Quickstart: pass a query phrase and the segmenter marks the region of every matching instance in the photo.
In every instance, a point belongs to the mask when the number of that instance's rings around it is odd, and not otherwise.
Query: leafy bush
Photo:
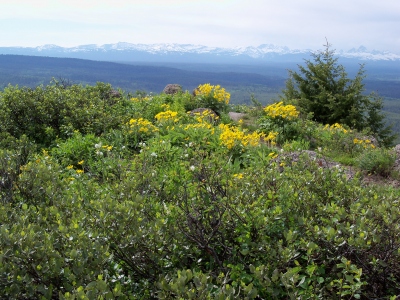
[[[230,94],[223,88],[219,85],[214,86],[208,83],[209,84],[204,84],[200,85],[195,89],[194,94],[194,100],[191,109],[203,107],[204,108],[209,108],[216,112],[219,115],[227,111],[230,98]]]
[[[76,107],[76,117],[66,133],[46,136],[49,140],[12,122],[2,125],[0,155],[0,286],[3,297],[13,299],[78,299],[173,299],[322,299],[387,298],[400,293],[400,273],[398,269],[400,238],[398,222],[400,216],[399,189],[371,186],[366,188],[359,177],[352,178],[340,167],[325,168],[320,155],[335,151],[356,160],[359,156],[365,170],[386,175],[394,158],[389,150],[371,146],[366,135],[338,124],[326,127],[297,117],[266,116],[275,130],[251,131],[240,124],[209,122],[206,116],[186,114],[185,107],[187,94],[142,96],[135,100],[121,100],[115,122],[108,116],[103,127],[86,121],[86,112],[77,109],[80,99],[69,97],[60,90],[71,107]],[[101,95],[99,85],[95,88],[71,87],[70,93],[92,90],[94,99],[88,99],[88,103],[95,103]],[[297,151],[310,148],[312,144],[322,148],[318,155],[308,155],[309,151]],[[282,149],[276,147],[277,131],[287,140]],[[43,91],[43,99],[54,99],[49,94],[61,87]],[[33,140],[53,145],[47,150],[41,149]],[[290,134],[280,126],[294,125]],[[15,89],[17,96],[26,92]]]
[[[13,201],[15,193],[17,189],[17,182],[23,168],[35,154],[36,150],[36,145],[30,141],[26,136],[22,136],[19,140],[6,133],[2,135],[5,137],[1,142],[5,142],[0,149],[0,199],[1,203],[8,203]],[[3,150],[2,148],[6,146],[4,145],[7,144],[8,148]]]
[[[378,148],[379,149],[371,149],[365,150],[363,154],[359,158],[358,164],[361,169],[371,174],[376,174],[384,176],[390,175],[396,158],[395,154],[390,150]]]
[[[0,131],[8,133],[16,138],[26,135],[30,139],[45,147],[52,146],[57,138],[65,139],[72,135],[76,130],[83,134],[90,133],[99,135],[113,129],[119,128],[129,120],[129,114],[131,110],[131,104],[123,98],[113,98],[111,86],[103,83],[99,83],[95,86],[86,86],[74,85],[65,87],[58,84],[47,85],[46,87],[40,86],[34,89],[9,86],[0,93]]]
[[[274,103],[265,107],[264,110],[265,115],[258,119],[259,128],[265,132],[277,132],[278,134],[276,141],[280,144],[299,138],[301,138],[301,131],[302,123],[299,119],[299,112],[297,111],[295,106],[289,104],[284,106],[282,101],[277,103]]]

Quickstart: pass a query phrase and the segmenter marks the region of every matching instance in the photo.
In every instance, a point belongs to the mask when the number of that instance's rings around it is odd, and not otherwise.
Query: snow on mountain
[[[56,45],[50,44],[46,44],[48,45],[44,45],[36,47],[35,49],[40,52],[41,51],[57,50],[61,50],[64,48]]]
[[[229,56],[245,55],[254,58],[260,58],[271,53],[280,55],[287,54],[292,54],[307,53],[311,50],[292,50],[287,47],[276,46],[272,44],[264,44],[257,47],[252,46],[231,48],[211,47],[200,45],[167,43],[165,44],[133,44],[124,42],[120,42],[115,44],[111,44],[97,45],[93,44],[85,45],[81,45],[76,47],[64,48],[54,45],[45,45],[34,48],[38,51],[51,50],[61,50],[66,53],[75,52],[80,52],[101,51],[105,52],[110,51],[141,51],[156,54],[180,53],[185,54],[185,53],[196,54],[204,54],[231,55]]]
[[[394,54],[387,51],[369,50],[364,46],[360,46],[359,48],[353,48],[347,51],[348,52],[339,51],[338,54],[343,57],[350,58],[354,58],[364,60],[400,60],[400,55]]]
[[[33,48],[15,47],[16,52],[20,53],[24,49],[30,52],[38,52],[48,56],[53,53],[69,55],[68,53],[76,55],[80,53],[85,54],[98,53],[122,53],[137,52],[155,55],[167,55],[172,54],[176,55],[193,54],[204,54],[227,57],[246,57],[250,59],[265,59],[273,57],[278,57],[294,55],[307,55],[313,51],[309,49],[291,49],[285,46],[278,46],[271,44],[263,44],[256,47],[252,46],[231,48],[211,47],[202,45],[184,44],[169,43],[159,44],[135,44],[124,42],[118,42],[120,43],[99,45],[94,44],[82,45],[74,47],[62,47],[55,45],[45,45]],[[363,45],[358,48],[353,48],[347,51],[340,50],[336,52],[337,56],[361,60],[400,60],[400,55],[395,54],[385,51],[378,51],[374,50],[370,51]],[[11,48],[7,47],[8,54]]]

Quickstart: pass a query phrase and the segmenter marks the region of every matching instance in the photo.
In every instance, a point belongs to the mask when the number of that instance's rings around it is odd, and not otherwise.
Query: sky
[[[388,51],[400,55],[400,0],[213,0],[52,0],[0,0],[0,47],[22,46],[33,47],[50,44],[68,47],[91,44],[101,45],[122,42],[137,44],[177,43],[229,48],[252,46],[258,46],[262,44],[273,44],[277,46],[287,46],[292,49],[322,49],[327,40],[337,50],[348,50],[362,45],[371,50]]]

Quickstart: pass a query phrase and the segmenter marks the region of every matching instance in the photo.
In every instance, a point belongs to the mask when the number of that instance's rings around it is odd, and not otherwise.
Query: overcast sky
[[[68,47],[86,44],[106,44],[124,42],[137,44],[172,43],[225,47],[256,46],[263,44],[271,44],[301,49],[322,49],[326,37],[336,50],[346,50],[363,45],[369,49],[384,50],[400,54],[400,0],[208,0],[47,0],[0,0],[0,46],[36,46],[51,44]]]

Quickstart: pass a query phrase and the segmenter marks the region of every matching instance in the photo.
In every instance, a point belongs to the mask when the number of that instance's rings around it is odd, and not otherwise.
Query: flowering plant
[[[362,139],[354,138],[353,141],[354,144],[363,147],[365,149],[370,148],[374,149],[376,147],[372,142],[370,139],[364,138]]]
[[[127,131],[127,135],[128,143],[131,148],[137,148],[137,144],[140,142],[145,141],[159,131],[159,129],[155,126],[148,120],[143,118],[139,118],[139,119],[132,118],[126,125],[125,130]]]
[[[249,134],[243,131],[239,128],[224,124],[218,125],[222,132],[219,137],[221,144],[230,150],[236,146],[241,147],[245,147],[249,145],[251,146],[255,146],[259,145],[260,141],[264,134],[256,132]]]
[[[345,134],[349,132],[349,131],[340,124],[338,123],[334,123],[336,124],[328,125],[330,124],[325,125],[324,129],[331,132],[332,133],[343,133]]]
[[[297,111],[295,106],[291,105],[283,105],[283,104],[282,100],[281,102],[275,103],[268,106],[264,108],[264,110],[270,118],[279,118],[291,120],[296,119],[299,115],[299,111]]]
[[[167,111],[158,113],[155,117],[155,119],[161,123],[167,121],[167,122],[171,120],[176,123],[177,122],[179,121],[179,118],[177,117],[178,113],[179,112],[168,110]]]
[[[200,85],[195,89],[194,94],[197,107],[202,107],[209,108],[213,110],[219,115],[227,110],[230,99],[230,93],[226,92],[226,90],[219,85],[214,86],[208,83]]]
[[[277,142],[282,144],[287,141],[296,139],[300,136],[301,128],[299,116],[299,112],[294,105],[283,105],[283,101],[276,103],[272,104],[265,107],[264,110],[265,115],[259,119],[259,125],[261,129],[265,132],[272,132],[279,133],[276,140]]]

